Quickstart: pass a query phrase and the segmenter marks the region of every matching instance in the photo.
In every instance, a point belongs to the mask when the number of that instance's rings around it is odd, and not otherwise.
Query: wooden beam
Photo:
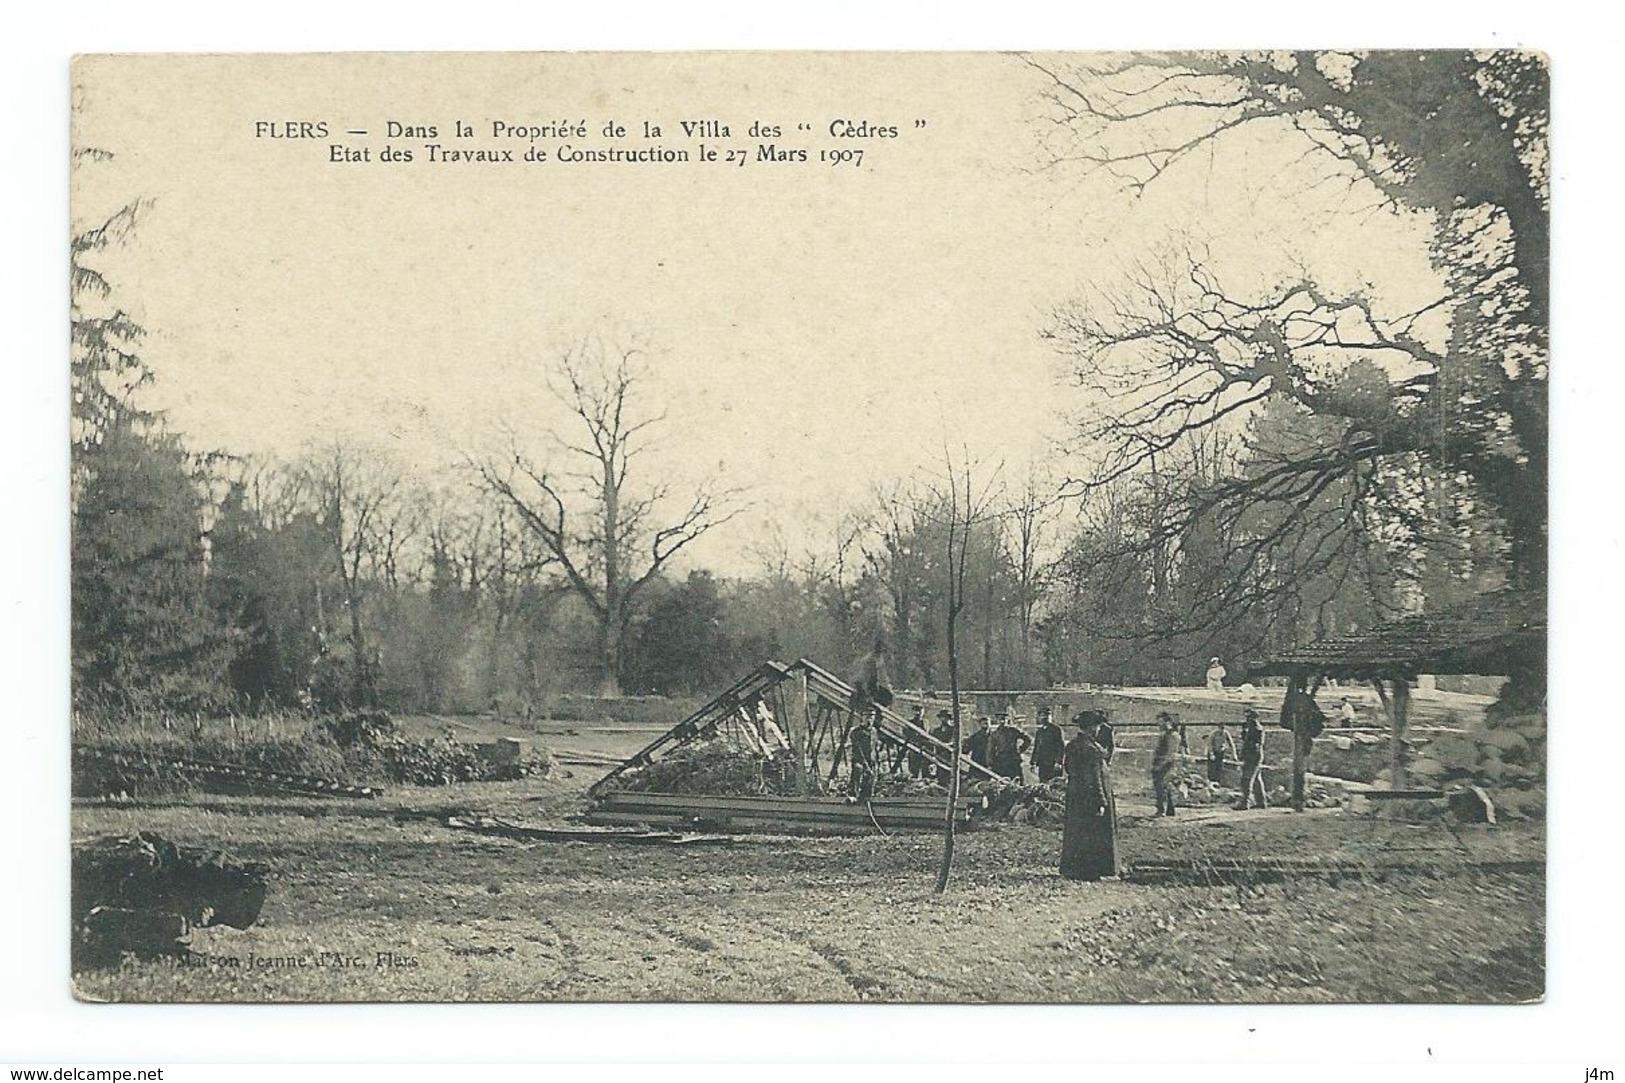
[[[1393,775],[1392,786],[1397,789],[1403,789],[1406,783],[1406,769],[1404,763],[1404,749],[1408,719],[1409,699],[1409,682],[1403,679],[1394,679],[1393,684],[1393,718],[1394,724],[1391,750]]]
[[[1399,689],[1404,687],[1407,713],[1409,696],[1408,681],[1396,677],[1393,681],[1394,693],[1391,698],[1381,679],[1373,679],[1371,683],[1377,692],[1380,704],[1389,722],[1390,740],[1390,788],[1404,789],[1407,782],[1407,773],[1404,763],[1404,736],[1405,724],[1400,718]]]
[[[862,805],[854,805],[839,797],[790,798],[767,795],[709,795],[632,791],[611,791],[603,794],[596,800],[599,808],[621,810],[641,808],[671,810],[767,810],[864,815]],[[876,809],[919,812],[923,815],[938,815],[942,799],[934,795],[903,797],[875,797],[870,804]],[[967,795],[960,800],[961,808],[967,810],[981,807],[981,798]]]
[[[807,792],[807,778],[809,767],[808,742],[812,727],[811,707],[805,669],[796,669],[795,703],[789,709],[790,717],[794,720],[791,726],[793,732],[792,743],[794,762],[793,792],[800,797]]]

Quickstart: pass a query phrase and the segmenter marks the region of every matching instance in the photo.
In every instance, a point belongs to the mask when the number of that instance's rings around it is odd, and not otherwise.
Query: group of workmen
[[[1028,735],[1014,714],[978,716],[977,728],[963,740],[964,754],[974,763],[1018,784],[1026,782],[1026,767],[1029,763],[1041,784],[1062,778],[1068,739],[1049,705],[1038,708],[1035,733]],[[874,726],[877,709],[860,715],[849,735],[851,762],[849,797],[867,802],[882,771],[896,777],[935,780],[942,769],[922,748]],[[1264,756],[1264,731],[1256,711],[1249,706],[1243,710],[1239,747],[1223,721],[1216,725],[1207,742],[1206,757],[1208,780],[1219,783],[1228,764],[1239,763],[1242,796],[1237,808],[1266,807],[1265,787],[1261,775]],[[1175,815],[1176,770],[1189,749],[1185,726],[1168,711],[1157,715],[1159,734],[1152,755],[1151,773],[1157,817]],[[909,722],[942,744],[951,746],[954,739],[953,712],[939,709],[936,725],[928,729],[924,705],[917,705]],[[1114,731],[1102,714],[1093,740],[1104,747],[1108,760],[1115,747]]]
[[[1222,720],[1218,722],[1209,736],[1205,755],[1208,781],[1215,783],[1222,782],[1225,769],[1231,762],[1239,762],[1241,799],[1236,808],[1267,807],[1267,799],[1262,774],[1264,751],[1264,730],[1255,709],[1246,706],[1243,711],[1239,757],[1236,741]],[[1157,816],[1175,815],[1176,773],[1182,757],[1190,751],[1185,726],[1168,711],[1158,713],[1159,735],[1152,756],[1153,797]]]
[[[1042,708],[1036,738],[1023,731],[1009,714],[995,721],[992,716],[980,716],[977,728],[963,740],[963,753],[973,762],[995,773],[1018,782],[1024,780],[1024,762],[1029,754],[1040,781],[1048,781],[1060,775],[1065,739],[1060,728],[1052,722],[1050,709]],[[854,792],[866,784],[872,787],[873,777],[888,769],[891,776],[935,780],[942,769],[921,747],[872,727],[872,718],[862,718],[849,734]],[[928,726],[924,705],[917,705],[909,721],[913,728],[924,731],[941,745],[952,746],[954,739],[953,713],[948,709],[938,710],[936,726]]]

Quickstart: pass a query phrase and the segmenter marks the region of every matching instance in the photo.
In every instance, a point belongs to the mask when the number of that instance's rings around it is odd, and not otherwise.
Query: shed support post
[[[1393,679],[1392,716],[1393,723],[1391,748],[1392,762],[1392,771],[1395,788],[1403,788],[1407,785],[1406,772],[1404,761],[1404,748],[1408,723],[1409,689],[1408,681],[1402,677]]]
[[[1305,690],[1306,676],[1300,673],[1289,676],[1281,710],[1281,725],[1291,732],[1293,740],[1291,775],[1289,787],[1292,807],[1298,811],[1303,811],[1305,796],[1305,780],[1307,765],[1307,747],[1301,731],[1303,712],[1299,711],[1298,697],[1307,694]]]
[[[1390,733],[1390,787],[1396,789],[1405,789],[1408,783],[1407,774],[1404,762],[1404,747],[1409,695],[1408,683],[1402,678],[1394,678],[1392,698],[1388,693],[1381,678],[1373,678],[1372,682],[1389,723]]]
[[[1306,701],[1310,695],[1305,686],[1306,680],[1300,676],[1294,684],[1294,705],[1292,721],[1293,751],[1291,793],[1291,803],[1294,811],[1304,812],[1306,800],[1306,784],[1307,766],[1311,741],[1308,732],[1309,720]]]

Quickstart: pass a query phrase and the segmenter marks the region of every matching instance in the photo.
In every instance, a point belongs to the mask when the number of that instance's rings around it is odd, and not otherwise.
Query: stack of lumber
[[[944,823],[945,799],[879,798],[868,804],[856,804],[837,797],[714,796],[612,791],[600,794],[584,819],[593,824],[669,826],[703,826],[708,829],[737,831],[801,829],[839,831],[941,829]],[[981,798],[970,796],[962,799],[956,814],[959,825],[971,826],[973,809],[980,809]]]
[[[487,815],[446,815],[440,820],[447,828],[525,841],[576,843],[617,843],[643,845],[683,846],[733,842],[728,836],[648,830],[597,828],[567,828],[521,825]]]

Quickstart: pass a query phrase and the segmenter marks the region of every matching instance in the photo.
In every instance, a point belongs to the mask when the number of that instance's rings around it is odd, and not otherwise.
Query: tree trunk
[[[614,454],[605,454],[602,459],[603,477],[603,528],[604,595],[601,615],[601,667],[600,694],[606,696],[620,696],[619,675],[621,631],[626,619],[619,561],[619,483],[614,470]]]
[[[606,621],[600,631],[600,656],[601,668],[599,686],[599,695],[607,697],[617,697],[621,695],[621,687],[619,682],[620,646],[620,636],[612,622]]]
[[[961,720],[956,629],[957,617],[955,606],[951,602],[947,625],[949,678],[953,727],[953,755],[945,817],[943,854],[935,886],[935,893],[939,895],[945,892],[953,865],[956,837],[956,819],[961,786],[962,724]]]

